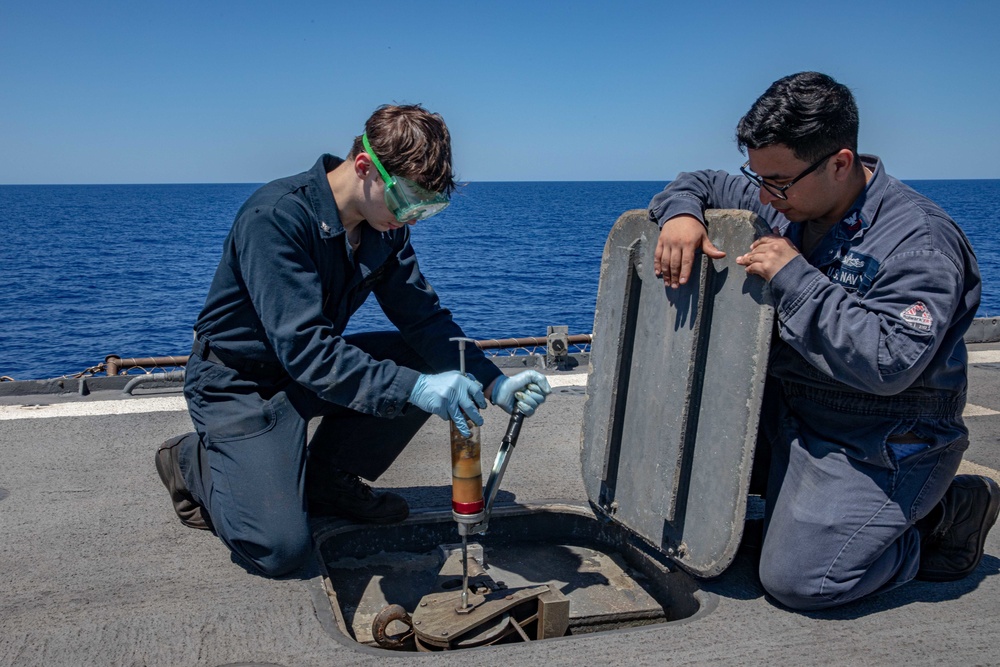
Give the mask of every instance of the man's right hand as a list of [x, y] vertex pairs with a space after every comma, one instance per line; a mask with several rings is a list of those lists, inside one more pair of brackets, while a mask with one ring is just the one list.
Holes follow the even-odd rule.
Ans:
[[676, 289], [687, 282], [690, 276], [697, 250], [700, 250], [713, 259], [725, 258], [726, 253], [720, 250], [709, 240], [706, 228], [698, 219], [690, 215], [678, 215], [666, 221], [661, 228], [654, 257], [654, 268], [656, 275], [662, 277], [665, 286]]
[[483, 425], [483, 419], [476, 407], [484, 409], [487, 405], [481, 384], [470, 375], [464, 375], [455, 370], [432, 375], [426, 374], [420, 375], [408, 399], [410, 403], [425, 411], [436, 415], [446, 420], [450, 418], [467, 438], [471, 433], [466, 421], [466, 416], [477, 425]]

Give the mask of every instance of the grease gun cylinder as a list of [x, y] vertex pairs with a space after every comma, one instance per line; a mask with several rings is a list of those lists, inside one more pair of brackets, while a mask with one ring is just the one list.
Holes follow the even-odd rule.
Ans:
[[[484, 511], [483, 485], [481, 463], [481, 443], [480, 428], [469, 420], [467, 424], [471, 434], [467, 437], [460, 432], [454, 422], [450, 422], [451, 457], [452, 467], [452, 503], [453, 517], [459, 525], [460, 534], [467, 534], [462, 529], [483, 519]], [[452, 338], [458, 341], [460, 358], [460, 372], [465, 375], [465, 344], [474, 340], [465, 338]]]
[[481, 519], [484, 508], [483, 487], [481, 465], [481, 440], [479, 427], [470, 423], [471, 436], [465, 437], [452, 422], [450, 429], [452, 472], [452, 507], [455, 520], [464, 523], [473, 523]]

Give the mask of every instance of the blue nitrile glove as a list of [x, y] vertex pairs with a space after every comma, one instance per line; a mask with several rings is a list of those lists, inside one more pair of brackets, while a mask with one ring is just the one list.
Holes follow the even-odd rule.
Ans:
[[409, 402], [425, 411], [453, 421], [464, 436], [469, 437], [471, 433], [466, 421], [466, 416], [477, 425], [483, 425], [483, 419], [476, 407], [484, 409], [487, 405], [481, 385], [471, 374], [463, 375], [458, 371], [450, 371], [432, 375], [426, 374], [420, 375], [409, 396]]
[[542, 374], [533, 370], [528, 370], [511, 377], [501, 376], [497, 379], [494, 385], [491, 400], [509, 414], [513, 413], [516, 406], [525, 416], [531, 416], [537, 407], [545, 401], [545, 396], [552, 392], [550, 386]]

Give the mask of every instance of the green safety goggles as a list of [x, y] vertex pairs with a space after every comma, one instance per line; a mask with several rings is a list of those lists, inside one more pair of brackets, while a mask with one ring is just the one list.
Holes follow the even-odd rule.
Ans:
[[362, 136], [364, 148], [378, 170], [385, 184], [385, 202], [389, 210], [400, 223], [414, 222], [428, 218], [440, 212], [449, 205], [449, 198], [444, 194], [432, 192], [426, 189], [409, 179], [390, 175], [384, 168], [372, 149], [366, 133]]

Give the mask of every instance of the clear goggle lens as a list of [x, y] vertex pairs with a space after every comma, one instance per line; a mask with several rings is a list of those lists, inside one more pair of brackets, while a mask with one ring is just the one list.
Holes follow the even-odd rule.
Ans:
[[385, 200], [387, 207], [398, 221], [403, 223], [419, 221], [430, 217], [440, 212], [449, 205], [449, 199], [442, 194], [429, 191], [411, 180], [397, 176], [392, 176], [385, 188]]

